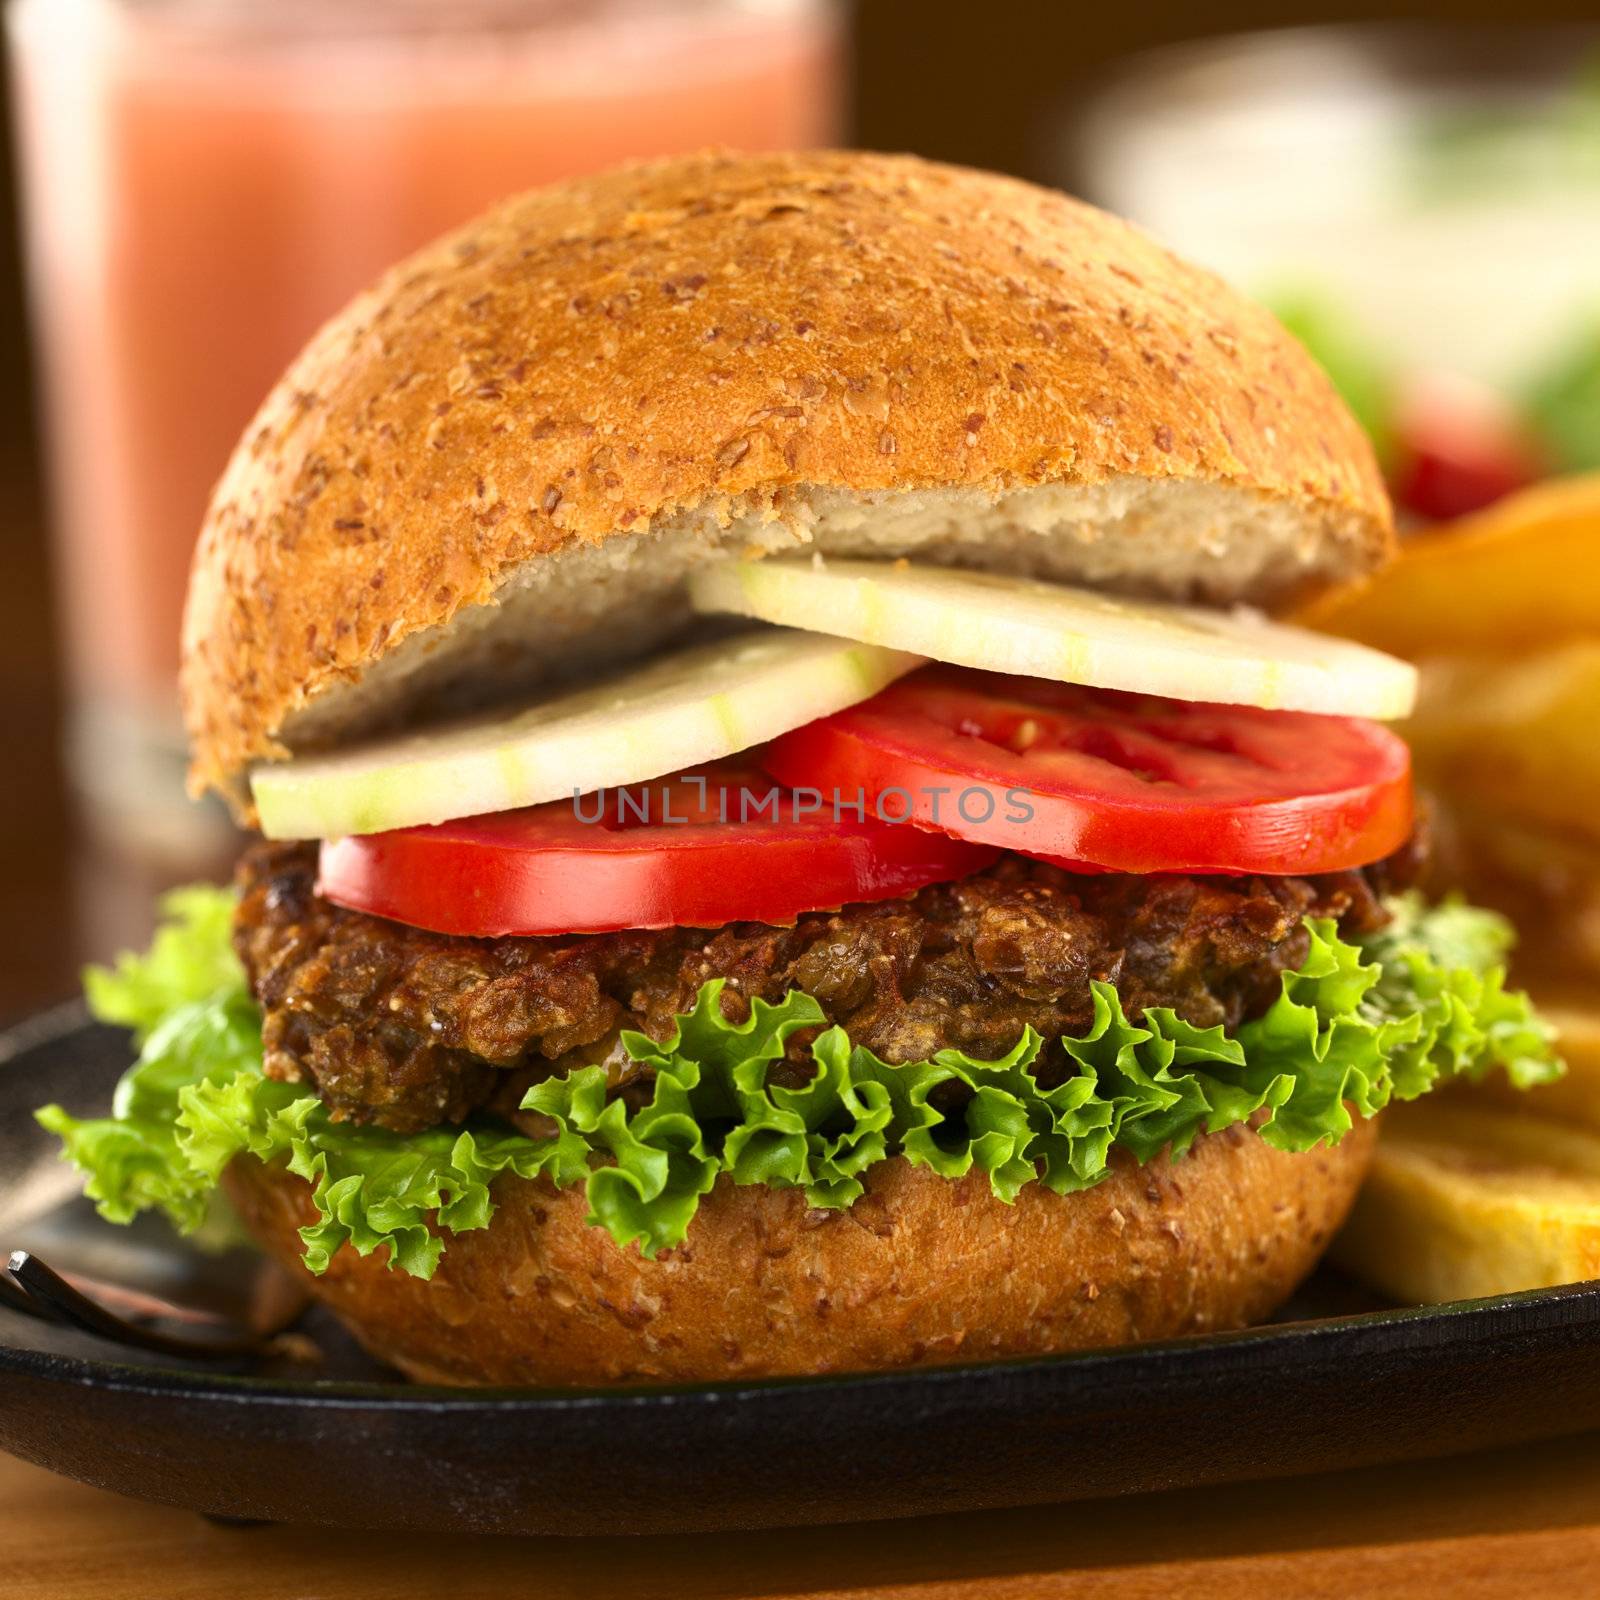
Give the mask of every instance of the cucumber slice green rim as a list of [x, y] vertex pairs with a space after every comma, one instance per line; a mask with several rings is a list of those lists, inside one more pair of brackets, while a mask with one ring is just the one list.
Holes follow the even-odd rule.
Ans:
[[765, 627], [651, 659], [604, 682], [530, 704], [402, 734], [334, 753], [257, 766], [250, 778], [261, 829], [268, 838], [340, 838], [506, 810], [647, 780], [744, 750], [869, 697], [922, 662], [916, 655], [813, 632]]
[[1268, 619], [1246, 608], [1212, 608], [1128, 599], [1062, 584], [904, 562], [773, 558], [726, 560], [702, 569], [690, 579], [691, 600], [701, 612], [736, 614], [790, 627], [815, 628], [956, 665], [1178, 699], [1387, 720], [1410, 714], [1418, 677], [1412, 665], [1373, 649]]

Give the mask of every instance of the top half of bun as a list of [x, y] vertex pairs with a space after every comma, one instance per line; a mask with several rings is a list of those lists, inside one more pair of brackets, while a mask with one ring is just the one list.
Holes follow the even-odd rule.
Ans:
[[1367, 571], [1388, 553], [1389, 507], [1367, 442], [1319, 369], [1267, 313], [1121, 222], [1072, 199], [1009, 179], [899, 157], [827, 153], [785, 156], [706, 155], [623, 169], [516, 197], [394, 269], [318, 333], [260, 408], [219, 483], [196, 554], [183, 639], [183, 687], [197, 787], [217, 786], [241, 801], [248, 764], [642, 649], [684, 624], [683, 574], [713, 555], [802, 549], [891, 554], [1024, 571], [1129, 591], [1268, 603]]

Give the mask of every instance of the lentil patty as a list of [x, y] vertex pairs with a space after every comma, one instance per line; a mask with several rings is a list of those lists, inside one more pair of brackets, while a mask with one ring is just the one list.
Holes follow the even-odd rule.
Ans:
[[[235, 942], [264, 1015], [265, 1071], [275, 1078], [309, 1083], [338, 1117], [408, 1132], [459, 1120], [484, 1107], [510, 1116], [530, 1082], [585, 1063], [606, 1062], [624, 1093], [638, 1075], [617, 1041], [623, 1027], [663, 1038], [708, 978], [726, 978], [722, 1004], [730, 1019], [743, 1020], [752, 997], [776, 1000], [795, 987], [807, 992], [859, 1042], [891, 1062], [920, 1059], [945, 1046], [993, 1057], [1011, 1048], [1027, 1023], [1049, 1038], [1084, 1030], [1092, 1020], [1091, 979], [1114, 981], [1130, 1016], [1165, 1005], [1197, 1025], [1236, 1025], [1270, 1005], [1282, 971], [1304, 959], [1306, 915], [1335, 916], [1349, 933], [1378, 927], [1396, 864], [1319, 877], [1079, 876], [1014, 855], [973, 876], [902, 898], [807, 914], [788, 927], [739, 922], [719, 929], [667, 929], [558, 937], [481, 939], [435, 934], [337, 907], [315, 893], [315, 848], [260, 843], [241, 859]], [[804, 1074], [804, 1035], [790, 1070]]]

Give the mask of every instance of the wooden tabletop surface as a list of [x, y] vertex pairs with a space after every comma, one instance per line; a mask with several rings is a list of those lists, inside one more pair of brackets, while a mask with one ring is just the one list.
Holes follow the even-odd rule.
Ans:
[[623, 1595], [632, 1600], [717, 1600], [721, 1597], [911, 1597], [927, 1600], [1093, 1595], [1098, 1600], [1281, 1596], [1307, 1600], [1448, 1595], [1453, 1600], [1600, 1594], [1600, 1435], [1450, 1460], [1113, 1501], [820, 1530], [599, 1540], [503, 1539], [333, 1532], [311, 1528], [215, 1526], [185, 1511], [128, 1501], [0, 1456], [0, 1591], [10, 1600], [286, 1600], [368, 1600], [449, 1595], [450, 1600], [550, 1600]]

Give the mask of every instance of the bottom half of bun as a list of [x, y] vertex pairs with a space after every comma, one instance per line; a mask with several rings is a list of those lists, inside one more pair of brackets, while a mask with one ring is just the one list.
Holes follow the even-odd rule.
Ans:
[[[1119, 1155], [1104, 1183], [1063, 1197], [1032, 1183], [1008, 1206], [978, 1173], [953, 1181], [895, 1158], [870, 1168], [865, 1194], [848, 1210], [813, 1210], [800, 1191], [734, 1186], [725, 1178], [704, 1198], [684, 1244], [649, 1261], [587, 1222], [584, 1191], [502, 1175], [493, 1188], [497, 1208], [488, 1228], [450, 1236], [434, 1279], [423, 1282], [345, 1247], [312, 1286], [373, 1354], [419, 1380], [449, 1383], [572, 1384], [691, 1381], [903, 1367], [1062, 1351], [1242, 1326], [1270, 1314], [1308, 1273], [1349, 1210], [1371, 1156], [1374, 1124], [1360, 1121], [1338, 1146], [1294, 1155], [1271, 1149], [1247, 1126], [1200, 1138], [1185, 1158], [1139, 1166]], [[301, 1272], [298, 1228], [316, 1217], [305, 1180], [243, 1156], [228, 1169], [226, 1188], [253, 1234], [275, 1258]]]

